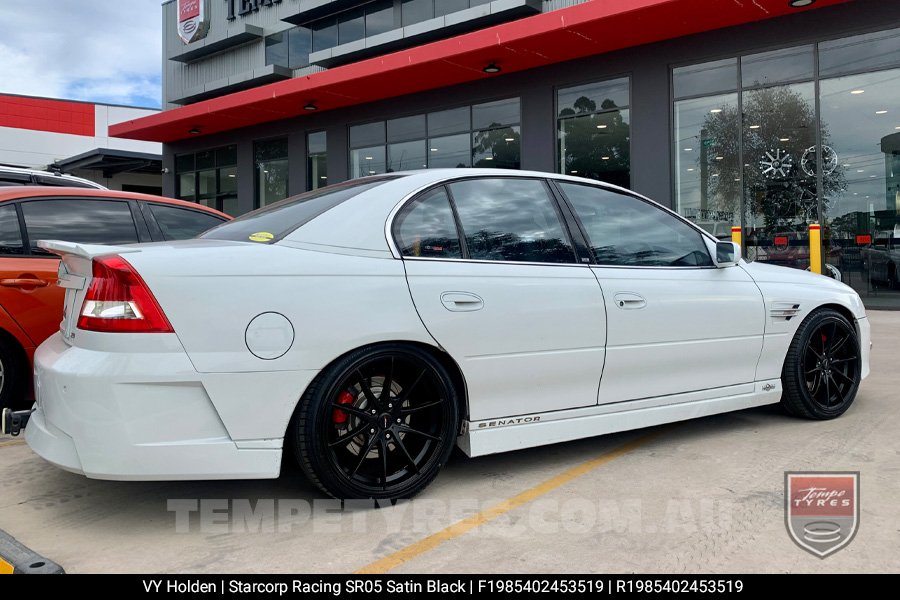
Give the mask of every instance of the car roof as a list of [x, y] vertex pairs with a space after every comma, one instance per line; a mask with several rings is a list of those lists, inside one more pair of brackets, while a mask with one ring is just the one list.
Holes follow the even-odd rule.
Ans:
[[56, 178], [61, 181], [77, 182], [83, 186], [98, 189], [108, 189], [107, 187], [93, 181], [66, 173], [19, 167], [0, 165], [0, 180], [3, 174], [32, 176]]
[[197, 210], [228, 219], [232, 217], [215, 209], [193, 202], [141, 193], [113, 190], [56, 186], [14, 186], [10, 187], [0, 187], [0, 203], [22, 199], [44, 197], [81, 197], [119, 199], [126, 199], [147, 202], [153, 202]]

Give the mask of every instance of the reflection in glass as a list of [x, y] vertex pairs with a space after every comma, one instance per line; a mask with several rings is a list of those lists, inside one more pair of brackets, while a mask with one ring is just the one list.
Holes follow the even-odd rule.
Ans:
[[387, 172], [421, 169], [427, 168], [427, 149], [425, 140], [417, 140], [415, 141], [395, 143], [388, 146], [388, 159]]
[[673, 69], [673, 81], [675, 98], [680, 98], [735, 90], [738, 86], [737, 73], [737, 58], [731, 58], [677, 68]]
[[181, 199], [193, 200], [196, 192], [195, 173], [191, 172], [189, 173], [183, 173], [179, 175], [177, 180], [178, 184], [177, 197]]
[[[867, 306], [896, 308], [898, 296], [886, 292], [898, 289], [898, 267], [900, 263], [900, 113], [896, 100], [900, 95], [900, 69], [822, 80], [820, 84], [821, 117], [831, 131], [830, 147], [835, 158], [835, 170], [843, 171], [842, 186], [830, 195], [826, 211], [826, 251], [829, 262], [838, 266], [845, 282], [859, 291], [865, 298]], [[855, 90], [864, 90], [864, 94], [851, 94]]]
[[861, 70], [883, 68], [900, 65], [900, 29], [892, 29], [884, 31], [872, 33], [830, 41], [822, 42], [818, 45], [819, 51], [819, 69], [820, 77], [842, 74]]
[[[630, 188], [630, 148], [629, 109], [607, 110], [603, 112], [582, 114], [572, 113], [570, 109], [564, 109], [564, 118], [559, 119], [558, 132], [560, 167], [562, 173], [595, 179]], [[594, 106], [593, 101], [588, 101], [581, 106], [587, 110]]]
[[87, 200], [70, 198], [63, 200], [41, 200], [20, 203], [33, 252], [44, 252], [36, 247], [36, 241], [43, 239], [63, 239], [72, 242], [94, 244], [123, 244], [138, 243], [138, 238], [132, 214], [127, 201]]
[[468, 133], [428, 139], [428, 168], [443, 168], [466, 167], [471, 166], [471, 139]]
[[369, 37], [383, 33], [394, 29], [394, 19], [393, 4], [392, 0], [380, 0], [366, 5], [366, 36]]
[[355, 148], [375, 145], [385, 143], [385, 121], [377, 121], [358, 125], [350, 126], [350, 147]]
[[212, 169], [213, 170], [206, 170], [198, 172], [198, 178], [199, 186], [198, 195], [202, 197], [208, 197], [216, 195], [216, 170]]
[[429, 113], [427, 117], [428, 132], [429, 136], [437, 136], [470, 130], [470, 108], [468, 106], [459, 108]]
[[574, 252], [566, 238], [561, 224], [543, 182], [535, 180], [495, 179], [479, 179], [452, 183], [450, 188], [465, 237], [470, 259], [564, 263], [574, 262]]
[[473, 166], [481, 168], [501, 168], [516, 169], [520, 168], [520, 130], [519, 126], [473, 132], [473, 146], [472, 150]]
[[365, 38], [365, 18], [363, 9], [356, 9], [341, 13], [338, 18], [338, 44], [346, 44]]
[[413, 116], [403, 117], [387, 121], [387, 141], [392, 142], [419, 139], [424, 139], [426, 136], [425, 115], [415, 115]]
[[288, 37], [289, 53], [287, 66], [292, 69], [298, 69], [309, 65], [309, 55], [312, 50], [312, 33], [307, 27], [295, 27], [289, 31]]
[[16, 207], [10, 203], [0, 207], [0, 254], [5, 255], [20, 255], [24, 253], [23, 245], [20, 228], [17, 215]]
[[315, 22], [310, 25], [312, 32], [312, 51], [316, 52], [336, 46], [338, 38], [337, 23], [335, 17], [331, 17]]
[[427, 20], [434, 17], [434, 0], [403, 0], [401, 9], [402, 19], [402, 25], [405, 26]]
[[385, 146], [373, 146], [364, 148], [355, 149], [351, 151], [351, 168], [350, 179], [383, 173], [386, 171], [385, 150]]
[[171, 206], [152, 203], [147, 204], [163, 234], [165, 240], [176, 240], [193, 238], [203, 232], [222, 223], [222, 219], [196, 210], [192, 210]]
[[257, 189], [256, 190], [256, 208], [260, 207], [287, 197], [288, 189], [288, 169], [287, 138], [254, 143], [254, 147]]
[[592, 83], [569, 88], [560, 89], [558, 95], [558, 108], [560, 117], [570, 116], [574, 114], [594, 112], [600, 110], [606, 110], [617, 107], [621, 108], [629, 106], [629, 78], [621, 78], [615, 80]]
[[394, 227], [397, 234], [397, 241], [403, 256], [428, 257], [461, 258], [460, 242], [454, 218], [446, 191], [441, 187], [426, 193], [405, 207], [398, 217]]
[[237, 173], [236, 167], [229, 167], [225, 168], [219, 169], [219, 183], [218, 194], [231, 194], [236, 193], [237, 189], [236, 179]]
[[520, 107], [518, 98], [504, 100], [480, 104], [472, 106], [472, 125], [474, 129], [485, 129], [508, 125], [518, 124], [520, 121]]
[[741, 57], [741, 74], [743, 87], [753, 87], [813, 78], [814, 72], [814, 57], [812, 45], [782, 49]]
[[672, 151], [675, 160], [676, 210], [719, 239], [730, 239], [732, 225], [740, 225], [740, 205], [741, 189], [738, 150], [740, 127], [737, 117], [738, 96], [734, 93], [675, 101], [675, 143]]
[[328, 184], [327, 172], [326, 132], [321, 131], [308, 134], [307, 139], [307, 188], [310, 192]]
[[280, 32], [265, 37], [265, 57], [266, 65], [275, 65], [288, 67], [288, 38], [289, 36], [287, 32]]

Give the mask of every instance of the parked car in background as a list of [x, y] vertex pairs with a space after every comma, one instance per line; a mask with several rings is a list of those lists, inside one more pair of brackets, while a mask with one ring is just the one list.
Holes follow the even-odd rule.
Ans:
[[132, 480], [278, 478], [284, 453], [294, 456], [309, 479], [327, 493], [340, 498], [404, 498], [414, 495], [435, 477], [457, 444], [469, 457], [520, 449], [780, 402], [792, 415], [829, 420], [848, 410], [868, 369], [869, 326], [859, 294], [844, 284], [799, 270], [742, 261], [736, 243], [720, 241], [675, 213], [628, 190], [577, 177], [497, 169], [436, 169], [363, 178], [326, 187], [261, 208], [188, 241], [121, 247], [85, 246], [45, 239], [40, 245], [64, 257], [59, 279], [67, 289], [67, 309], [61, 328], [35, 352], [36, 410], [6, 415], [9, 432], [23, 425], [30, 448], [53, 464], [91, 478]]
[[0, 407], [26, 404], [30, 389], [32, 356], [36, 346], [59, 329], [65, 291], [56, 285], [60, 258], [37, 247], [36, 240], [52, 238], [91, 244], [125, 244], [190, 238], [229, 219], [224, 213], [189, 202], [141, 194], [88, 188], [26, 187], [0, 187]]
[[52, 172], [4, 166], [0, 166], [0, 187], [15, 186], [30, 186], [34, 185], [43, 186], [89, 188], [106, 190], [105, 186], [89, 180], [57, 172]]
[[881, 284], [889, 289], [897, 289], [900, 279], [898, 275], [898, 265], [900, 265], [900, 231], [896, 227], [894, 230], [878, 231], [873, 237], [871, 246], [864, 249], [866, 261], [870, 270], [870, 277], [873, 283]]

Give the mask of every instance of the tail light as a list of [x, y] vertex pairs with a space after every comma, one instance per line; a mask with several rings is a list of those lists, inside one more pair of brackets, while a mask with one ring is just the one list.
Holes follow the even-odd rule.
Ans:
[[77, 326], [81, 330], [104, 332], [161, 333], [172, 333], [173, 329], [158, 303], [143, 280], [129, 263], [118, 255], [94, 258], [92, 265], [93, 278], [85, 297]]

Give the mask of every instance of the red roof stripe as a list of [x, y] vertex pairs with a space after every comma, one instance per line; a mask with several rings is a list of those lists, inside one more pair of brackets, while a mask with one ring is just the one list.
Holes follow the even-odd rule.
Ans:
[[95, 133], [95, 104], [52, 99], [5, 95], [0, 94], [0, 127], [6, 127], [94, 137]]

